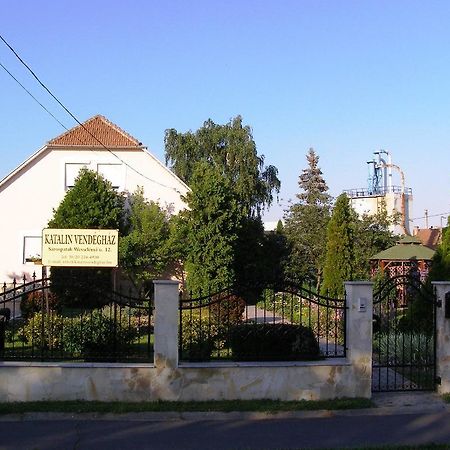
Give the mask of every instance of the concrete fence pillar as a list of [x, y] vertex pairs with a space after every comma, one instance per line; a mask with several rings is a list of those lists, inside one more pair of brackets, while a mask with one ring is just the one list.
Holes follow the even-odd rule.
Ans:
[[441, 302], [442, 306], [436, 309], [436, 375], [441, 378], [441, 383], [438, 387], [438, 392], [441, 394], [450, 392], [450, 318], [445, 319], [445, 311], [446, 307], [445, 302], [445, 294], [450, 292], [450, 282], [446, 281], [447, 282], [433, 282], [432, 284], [436, 291], [437, 300]]
[[154, 363], [157, 368], [176, 368], [178, 365], [178, 318], [179, 296], [179, 282], [170, 280], [158, 280], [154, 281], [155, 289], [154, 332]]
[[373, 308], [373, 282], [358, 281], [356, 282], [346, 282], [345, 286], [347, 306], [346, 333], [347, 343], [347, 358], [352, 362], [355, 387], [355, 396], [367, 398], [371, 398], [372, 368], [372, 330]]

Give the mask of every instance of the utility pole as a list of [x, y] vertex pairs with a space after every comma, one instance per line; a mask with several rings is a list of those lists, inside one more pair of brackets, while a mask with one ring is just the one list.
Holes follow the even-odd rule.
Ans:
[[428, 209], [425, 209], [424, 216], [425, 214], [425, 228], [428, 229]]

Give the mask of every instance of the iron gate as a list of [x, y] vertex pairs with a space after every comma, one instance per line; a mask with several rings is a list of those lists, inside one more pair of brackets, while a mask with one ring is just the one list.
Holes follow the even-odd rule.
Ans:
[[436, 309], [438, 305], [435, 294], [430, 286], [423, 283], [417, 274], [397, 276], [385, 279], [374, 292], [373, 313], [373, 334], [372, 391], [409, 391], [434, 390], [436, 383]]

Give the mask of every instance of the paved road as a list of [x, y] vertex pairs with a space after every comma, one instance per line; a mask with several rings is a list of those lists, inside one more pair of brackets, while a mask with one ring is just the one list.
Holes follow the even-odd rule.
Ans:
[[244, 413], [142, 413], [119, 415], [36, 413], [0, 416], [0, 450], [18, 449], [35, 450], [140, 449], [247, 449], [279, 449], [332, 448], [378, 446], [392, 444], [412, 445], [436, 443], [450, 445], [450, 405], [444, 403], [437, 394], [422, 392], [405, 392], [401, 393], [377, 393], [372, 396], [377, 407], [363, 410], [335, 411], [306, 411], [279, 413], [274, 415], [254, 412]]
[[447, 409], [435, 412], [381, 415], [365, 412], [360, 414], [350, 413], [340, 413], [329, 417], [271, 418], [256, 420], [242, 418], [226, 420], [148, 420], [139, 415], [111, 420], [85, 420], [78, 418], [66, 420], [27, 420], [12, 418], [0, 420], [0, 449], [34, 449], [38, 450], [57, 449], [103, 450], [128, 449], [219, 449], [269, 449], [336, 448], [354, 446], [375, 446], [391, 444], [416, 445], [430, 443], [448, 443], [450, 449], [450, 413]]

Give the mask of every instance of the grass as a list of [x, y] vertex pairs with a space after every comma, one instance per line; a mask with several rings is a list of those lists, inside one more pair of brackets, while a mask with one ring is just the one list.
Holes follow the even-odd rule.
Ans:
[[[358, 447], [352, 447], [352, 450], [438, 450], [449, 449], [450, 447], [448, 444], [436, 444], [430, 443], [432, 444], [424, 444], [415, 446], [407, 445], [384, 445], [380, 446]], [[330, 450], [337, 450], [335, 449], [327, 449]]]
[[446, 444], [422, 444], [420, 445], [382, 445], [378, 447], [352, 447], [352, 450], [431, 450], [431, 449], [435, 450], [448, 449], [450, 445]]
[[211, 411], [224, 412], [238, 411], [243, 412], [261, 412], [274, 413], [284, 411], [340, 410], [368, 408], [375, 406], [370, 400], [359, 398], [351, 399], [345, 398], [331, 400], [309, 401], [304, 400], [296, 401], [262, 400], [239, 400], [207, 401], [201, 402], [193, 401], [187, 402], [173, 401], [141, 402], [109, 402], [87, 401], [50, 401], [26, 402], [0, 403], [0, 415], [9, 414], [17, 414], [29, 412], [98, 413], [112, 413], [116, 414], [140, 412], [207, 412]]
[[450, 403], [450, 393], [446, 393], [445, 395], [444, 393], [442, 397], [445, 402]]

